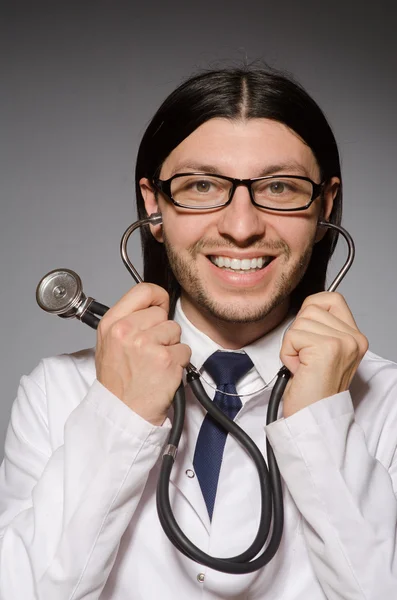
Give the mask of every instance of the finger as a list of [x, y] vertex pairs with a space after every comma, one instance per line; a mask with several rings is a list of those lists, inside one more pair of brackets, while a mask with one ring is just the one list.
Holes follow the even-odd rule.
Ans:
[[323, 331], [324, 335], [331, 334], [332, 336], [332, 332], [339, 332], [344, 334], [359, 335], [361, 334], [358, 330], [335, 315], [315, 305], [311, 305], [304, 308], [297, 316], [289, 329], [306, 329], [309, 331], [314, 331], [320, 333]]
[[[161, 365], [162, 370], [164, 366], [168, 369], [173, 365], [182, 368], [187, 366], [191, 357], [191, 350], [189, 346], [185, 344], [177, 343], [168, 345], [165, 343], [160, 345], [158, 344], [151, 344], [145, 343], [145, 355], [151, 365]], [[164, 338], [163, 341], [167, 341]]]
[[[113, 341], [126, 347], [134, 345], [142, 347], [146, 343], [155, 343], [155, 339], [151, 333], [158, 325], [167, 323], [170, 324], [174, 322], [168, 320], [168, 316], [162, 308], [155, 306], [126, 316], [114, 322], [107, 323], [107, 327], [102, 327], [98, 329], [98, 343], [102, 343], [106, 340], [111, 342]], [[175, 327], [179, 327], [175, 322]]]
[[188, 345], [179, 343], [173, 346], [170, 346], [169, 350], [171, 353], [175, 362], [183, 367], [187, 367], [190, 361], [192, 352], [190, 347]]
[[320, 293], [309, 296], [305, 299], [298, 314], [309, 306], [314, 305], [332, 314], [355, 329], [358, 329], [353, 316], [343, 296], [337, 292], [320, 292]]
[[324, 342], [324, 336], [318, 334], [310, 331], [294, 330], [290, 329], [284, 338], [280, 354], [284, 361], [284, 358], [290, 356], [296, 358], [303, 349], [318, 348], [321, 343]]
[[130, 314], [147, 308], [151, 306], [157, 306], [163, 309], [168, 316], [169, 306], [169, 294], [162, 288], [154, 284], [146, 283], [139, 283], [130, 290], [112, 307], [109, 310], [103, 318], [101, 322], [113, 322], [122, 318]]
[[354, 336], [355, 330], [342, 322], [340, 327], [333, 327], [326, 323], [311, 319], [307, 319], [304, 317], [300, 317], [295, 320], [289, 331], [292, 332], [296, 331], [312, 333], [325, 337], [335, 337], [342, 338], [348, 335]]
[[[132, 333], [136, 333], [155, 327], [161, 323], [169, 322], [168, 315], [161, 306], [151, 306], [147, 308], [133, 312], [120, 320], [121, 321], [125, 322], [126, 326]], [[117, 324], [120, 321], [116, 321]]]
[[153, 344], [159, 346], [172, 346], [180, 343], [181, 331], [180, 325], [173, 321], [168, 320], [138, 334], [133, 336], [135, 345], [142, 346], [147, 343]]
[[345, 334], [325, 336], [312, 331], [294, 330], [290, 330], [284, 339], [280, 353], [280, 357], [284, 365], [294, 374], [300, 365], [309, 367], [315, 365], [322, 367], [330, 364], [339, 365], [343, 363], [350, 364], [357, 361], [361, 356], [360, 346], [354, 336]]
[[368, 340], [358, 328], [353, 320], [355, 327], [335, 315], [316, 305], [311, 304], [304, 307], [298, 314], [290, 329], [298, 329], [310, 331], [327, 336], [339, 337], [349, 335], [353, 337], [358, 345], [362, 357], [368, 349], [369, 344]]

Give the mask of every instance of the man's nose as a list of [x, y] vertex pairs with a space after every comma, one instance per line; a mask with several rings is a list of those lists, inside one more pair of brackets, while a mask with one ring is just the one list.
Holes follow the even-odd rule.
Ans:
[[239, 245], [243, 245], [249, 243], [255, 238], [262, 237], [266, 229], [264, 213], [252, 203], [248, 188], [240, 184], [236, 189], [233, 197], [231, 203], [220, 212], [220, 218], [218, 224], [219, 233], [232, 239]]

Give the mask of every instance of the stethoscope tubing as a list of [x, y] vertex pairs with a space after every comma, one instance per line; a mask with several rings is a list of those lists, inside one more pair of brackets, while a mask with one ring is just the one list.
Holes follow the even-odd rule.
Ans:
[[[253, 441], [237, 423], [230, 419], [214, 404], [205, 391], [200, 379], [200, 374], [190, 362], [186, 369], [186, 381], [203, 407], [219, 424], [239, 442], [253, 460], [258, 473], [261, 498], [261, 507], [257, 534], [248, 549], [236, 556], [224, 558], [210, 556], [192, 543], [180, 528], [173, 514], [169, 495], [170, 479], [184, 425], [185, 411], [185, 391], [182, 381], [176, 392], [173, 401], [174, 414], [170, 434], [162, 459], [156, 494], [157, 511], [162, 528], [169, 539], [180, 552], [194, 561], [218, 571], [233, 574], [251, 573], [265, 566], [273, 557], [277, 551], [282, 537], [284, 518], [282, 485], [279, 469], [271, 446], [266, 439], [267, 464], [260, 450]], [[48, 277], [58, 271], [51, 272], [42, 279], [37, 288], [36, 297], [41, 308], [64, 318], [77, 318], [95, 330], [109, 308], [90, 297], [86, 298], [82, 291], [80, 277], [69, 270], [63, 270], [76, 277], [77, 284], [77, 294], [64, 309], [47, 308], [40, 292], [40, 285], [45, 285]], [[120, 245], [120, 252], [124, 264], [137, 283], [142, 283], [142, 278], [129, 259], [127, 248], [129, 238], [136, 229], [149, 224], [156, 225], [162, 222], [161, 213], [157, 213], [134, 223], [123, 234]], [[286, 386], [291, 375], [284, 365], [279, 371], [269, 399], [266, 421], [267, 425], [277, 420], [280, 404]], [[345, 238], [348, 248], [348, 258], [339, 272], [327, 291], [335, 291], [351, 266], [355, 255], [354, 243], [349, 233], [343, 227], [320, 220], [319, 225], [336, 230]]]
[[[197, 373], [191, 372], [187, 374], [187, 381], [197, 399], [214, 419], [223, 427], [242, 445], [254, 462], [258, 473], [261, 494], [261, 509], [258, 530], [254, 541], [246, 551], [234, 557], [222, 558], [210, 556], [192, 543], [180, 528], [172, 512], [169, 495], [169, 482], [175, 456], [166, 451], [164, 454], [157, 487], [157, 509], [160, 522], [166, 535], [178, 550], [193, 560], [212, 569], [231, 574], [241, 574], [253, 572], [265, 566], [273, 557], [277, 551], [281, 540], [284, 520], [281, 476], [271, 446], [266, 442], [267, 449], [268, 467], [261, 452], [251, 438], [239, 426], [216, 407], [206, 393]], [[180, 386], [173, 402], [175, 431], [170, 433], [169, 442], [177, 448], [182, 431], [184, 409], [184, 388]], [[278, 407], [288, 380], [288, 371], [284, 368], [285, 372], [278, 377], [270, 398], [267, 419], [268, 424], [277, 418]], [[270, 540], [264, 552], [258, 557], [254, 559], [262, 550], [267, 542], [273, 516], [273, 525]]]
[[[157, 511], [163, 529], [169, 539], [179, 551], [198, 563], [219, 571], [232, 574], [251, 573], [265, 566], [274, 556], [281, 541], [284, 518], [281, 477], [273, 451], [268, 441], [266, 443], [268, 466], [258, 448], [253, 441], [239, 426], [216, 407], [206, 393], [199, 379], [199, 375], [193, 366], [189, 365], [187, 369], [187, 381], [197, 399], [211, 416], [243, 446], [254, 462], [258, 472], [261, 494], [261, 512], [257, 534], [251, 546], [244, 552], [236, 556], [227, 558], [219, 558], [208, 555], [192, 543], [180, 528], [173, 514], [169, 496], [170, 477], [183, 427], [185, 407], [184, 389], [180, 385], [173, 401], [174, 419], [166, 450], [163, 456], [157, 488]], [[267, 414], [267, 425], [277, 420], [279, 407], [286, 386], [291, 375], [284, 365], [280, 370], [270, 396]], [[348, 246], [348, 256], [345, 263], [327, 290], [335, 291], [353, 263], [355, 252], [354, 243], [350, 235], [344, 228], [321, 220], [318, 225], [336, 230], [344, 236]], [[126, 231], [121, 240], [120, 248], [122, 259], [126, 267], [138, 283], [142, 280], [128, 257], [127, 246], [130, 235], [141, 225], [150, 224], [158, 224], [158, 219], [162, 216], [157, 213], [142, 221], [132, 224]], [[272, 520], [273, 524], [270, 541], [268, 537]], [[267, 544], [266, 548], [260, 556], [254, 558]], [[155, 222], [151, 221], [152, 216]]]

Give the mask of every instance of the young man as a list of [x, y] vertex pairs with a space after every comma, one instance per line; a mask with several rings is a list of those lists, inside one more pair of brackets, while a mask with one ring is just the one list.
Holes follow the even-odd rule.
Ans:
[[[13, 409], [0, 481], [1, 497], [0, 591], [3, 599], [110, 599], [173, 598], [322, 600], [394, 598], [397, 588], [396, 539], [397, 506], [396, 497], [397, 366], [366, 351], [367, 344], [342, 296], [324, 291], [326, 268], [336, 242], [333, 233], [317, 225], [320, 219], [338, 223], [341, 215], [341, 177], [337, 147], [331, 131], [320, 109], [299, 85], [274, 72], [246, 69], [213, 71], [188, 80], [168, 97], [151, 122], [140, 145], [136, 172], [138, 211], [141, 216], [161, 211], [163, 223], [142, 233], [146, 283], [135, 287], [107, 312], [99, 327], [96, 350], [45, 360], [22, 384]], [[265, 437], [271, 442], [284, 482], [285, 531], [277, 554], [265, 568], [250, 574], [232, 575], [214, 571], [192, 561], [172, 547], [158, 521], [155, 494], [161, 456], [170, 428], [170, 405], [189, 360], [200, 370], [207, 391], [228, 410], [228, 397], [213, 388], [229, 389], [235, 420], [265, 453]], [[246, 454], [232, 437], [219, 435], [214, 443], [212, 425], [187, 387], [187, 409], [183, 436], [171, 478], [171, 503], [179, 524], [192, 542], [213, 556], [228, 557], [244, 552], [256, 535], [260, 508], [258, 475]], [[266, 410], [274, 378], [282, 363], [292, 372], [278, 421], [266, 426]], [[220, 356], [227, 361], [246, 361], [239, 378], [227, 383], [216, 379]]]

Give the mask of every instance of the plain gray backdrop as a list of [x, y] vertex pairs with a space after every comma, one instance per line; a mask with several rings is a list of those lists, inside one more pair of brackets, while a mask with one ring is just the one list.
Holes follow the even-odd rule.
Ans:
[[[344, 223], [356, 241], [357, 258], [351, 272], [341, 287], [363, 332], [369, 337], [372, 351], [397, 361], [395, 301], [397, 296], [396, 105], [397, 40], [394, 3], [293, 1], [276, 3], [263, 0], [179, 2], [62, 0], [0, 3], [0, 192], [1, 203], [0, 268], [0, 307], [2, 400], [0, 406], [0, 448], [20, 377], [34, 368], [42, 357], [95, 345], [95, 332], [75, 321], [69, 322], [44, 314], [35, 303], [35, 288], [40, 278], [52, 268], [67, 267], [79, 271], [86, 293], [111, 305], [133, 284], [118, 255], [119, 237], [134, 218], [134, 162], [141, 134], [162, 99], [187, 76], [201, 68], [243, 63], [258, 59], [293, 73], [325, 111], [340, 145], [345, 188]], [[331, 269], [334, 274], [346, 254], [342, 240]], [[139, 241], [133, 239], [133, 253], [140, 266]]]

